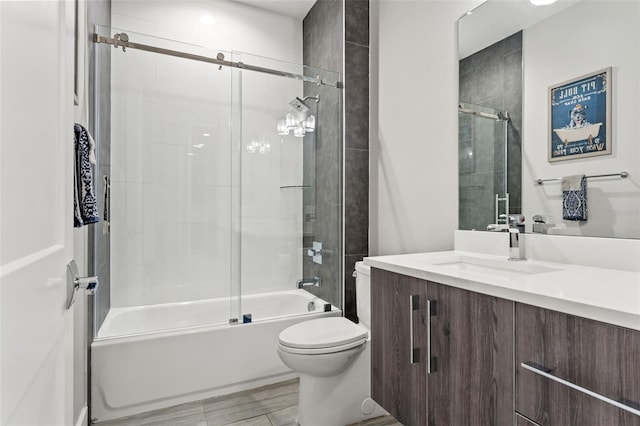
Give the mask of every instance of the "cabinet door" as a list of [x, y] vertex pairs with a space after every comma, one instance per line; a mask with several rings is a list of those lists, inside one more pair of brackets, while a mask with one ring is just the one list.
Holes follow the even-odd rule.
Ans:
[[517, 413], [516, 414], [516, 419], [515, 426], [541, 426], [536, 423], [535, 423], [523, 416]]
[[428, 299], [436, 301], [435, 315], [431, 317], [431, 356], [438, 358], [436, 371], [427, 375], [428, 411], [428, 425], [514, 425], [513, 393], [513, 302], [452, 287], [428, 282]]
[[371, 283], [371, 311], [372, 383], [372, 398], [377, 402], [405, 426], [426, 426], [425, 355], [426, 351], [426, 281], [372, 268]]
[[[562, 313], [517, 303], [516, 308], [516, 407], [517, 411], [542, 425], [640, 425], [640, 416], [619, 408], [616, 404], [621, 403], [636, 410], [640, 410], [640, 332]], [[603, 401], [598, 397], [606, 398], [611, 401]], [[523, 367], [520, 363], [525, 363], [529, 368]]]

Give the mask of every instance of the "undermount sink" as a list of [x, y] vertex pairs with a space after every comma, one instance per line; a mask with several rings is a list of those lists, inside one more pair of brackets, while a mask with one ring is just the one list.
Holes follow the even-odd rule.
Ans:
[[520, 261], [497, 260], [462, 256], [457, 257], [446, 261], [438, 262], [434, 262], [433, 265], [441, 266], [461, 272], [478, 273], [486, 275], [501, 276], [507, 276], [511, 277], [519, 275], [532, 275], [560, 271], [559, 269], [531, 263], [525, 260]]

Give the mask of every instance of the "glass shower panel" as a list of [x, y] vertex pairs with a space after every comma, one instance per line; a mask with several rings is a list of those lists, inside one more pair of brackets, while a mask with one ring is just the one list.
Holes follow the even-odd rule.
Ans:
[[459, 229], [466, 230], [487, 230], [487, 225], [497, 223], [496, 218], [507, 211], [506, 197], [507, 191], [506, 173], [507, 161], [506, 142], [508, 115], [501, 111], [488, 107], [465, 103], [459, 105]]
[[[240, 215], [240, 279], [237, 283], [242, 300], [232, 306], [241, 322], [245, 314], [252, 314], [252, 321], [266, 319], [264, 315], [254, 309], [255, 301], [261, 294], [295, 290], [297, 281], [304, 277], [303, 262], [307, 256], [306, 235], [312, 239], [313, 223], [316, 219], [317, 182], [316, 159], [323, 120], [333, 120], [333, 127], [339, 127], [339, 88], [306, 84], [298, 79], [265, 73], [237, 69], [232, 72], [233, 88], [233, 138], [241, 169], [233, 173], [241, 181], [237, 189]], [[338, 81], [338, 74], [248, 54], [234, 53], [233, 60], [292, 74], [316, 76], [334, 83]], [[339, 274], [326, 264], [335, 276], [320, 285], [340, 286]], [[341, 144], [340, 134], [336, 132], [335, 137], [324, 142], [327, 146], [334, 144], [336, 152]], [[287, 313], [307, 313], [307, 305], [298, 309], [287, 307]], [[333, 168], [338, 182], [342, 170], [337, 164]], [[340, 217], [336, 214], [333, 229], [340, 230]], [[333, 93], [325, 98], [322, 94], [323, 89]]]
[[[305, 146], [305, 175], [307, 171], [307, 164], [315, 169], [315, 184], [312, 189], [304, 192], [303, 277], [308, 278], [319, 277], [322, 284], [318, 287], [309, 287], [307, 291], [311, 292], [339, 309], [343, 308], [343, 231], [342, 227], [343, 209], [343, 147], [342, 138], [343, 130], [341, 117], [342, 91], [327, 85], [318, 86], [312, 83], [304, 83], [304, 95], [319, 95], [316, 141], [315, 149], [307, 151]], [[310, 68], [305, 68], [305, 75], [317, 75], [324, 80], [339, 81], [340, 77], [337, 73]], [[309, 249], [313, 249], [314, 242], [322, 242], [322, 263], [318, 263], [314, 258], [308, 255]]]
[[[129, 307], [230, 297], [232, 238], [232, 152], [230, 131], [231, 113], [231, 70], [206, 63], [133, 49], [122, 50], [104, 45], [99, 47], [111, 48], [111, 153], [112, 180], [111, 185], [111, 293], [112, 307]], [[200, 47], [125, 31], [131, 41], [215, 58], [219, 52], [207, 51]], [[229, 322], [230, 312], [226, 303], [224, 308], [212, 309], [204, 321], [208, 324]], [[115, 29], [99, 29], [102, 35], [109, 36], [122, 31]]]

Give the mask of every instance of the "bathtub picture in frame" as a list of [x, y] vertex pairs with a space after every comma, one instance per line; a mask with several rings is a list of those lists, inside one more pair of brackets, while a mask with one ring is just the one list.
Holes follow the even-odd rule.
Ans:
[[611, 131], [611, 66], [604, 69], [549, 87], [549, 122], [548, 161], [552, 162], [594, 156], [611, 154], [612, 150]]

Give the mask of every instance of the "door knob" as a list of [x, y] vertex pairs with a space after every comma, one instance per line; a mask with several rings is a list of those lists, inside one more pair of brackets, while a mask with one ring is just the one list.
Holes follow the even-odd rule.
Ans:
[[99, 281], [97, 276], [80, 277], [75, 259], [71, 261], [67, 266], [67, 290], [66, 309], [70, 309], [75, 301], [76, 292], [80, 289], [84, 290], [86, 294], [94, 294], [96, 289], [99, 285]]

